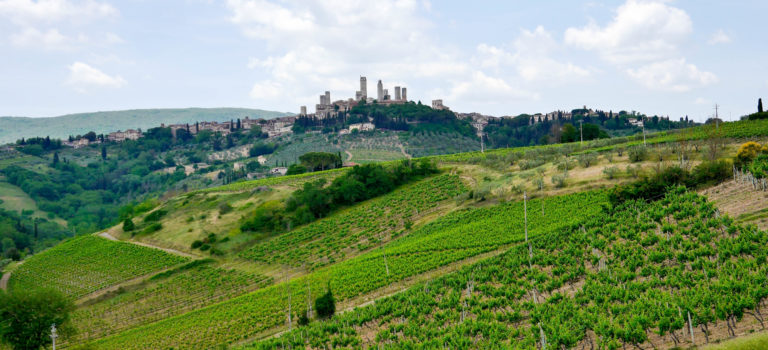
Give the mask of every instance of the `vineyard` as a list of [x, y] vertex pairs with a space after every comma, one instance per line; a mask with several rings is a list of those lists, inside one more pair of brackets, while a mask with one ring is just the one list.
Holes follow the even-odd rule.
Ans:
[[[499, 248], [510, 242], [518, 242], [524, 239], [524, 215], [522, 202], [501, 204], [501, 206], [459, 211], [437, 219], [433, 223], [416, 229], [411, 235], [395, 240], [388, 246], [330, 266], [324, 267], [289, 282], [270, 286], [228, 301], [121, 333], [99, 341], [94, 344], [105, 348], [144, 349], [165, 348], [170, 346], [185, 347], [211, 347], [216, 345], [237, 343], [286, 324], [290, 300], [293, 312], [297, 314], [306, 310], [306, 300], [318, 295], [329, 285], [339, 301], [364, 295], [402, 280], [481, 253]], [[597, 215], [607, 199], [601, 191], [530, 201], [528, 233], [530, 237], [543, 236], [563, 229], [590, 215]], [[544, 204], [544, 216], [533, 208], [540, 205]], [[452, 249], [438, 248], [443, 241]], [[478, 221], [485, 221], [486, 225], [477, 225]], [[567, 214], [579, 212], [577, 216]], [[296, 322], [296, 314], [291, 318]]]
[[521, 348], [598, 348], [603, 349], [688, 347], [747, 332], [743, 325], [751, 322], [755, 328], [764, 329], [763, 302], [768, 294], [766, 283], [768, 247], [768, 233], [737, 225], [729, 217], [720, 215], [711, 203], [696, 194], [677, 189], [655, 203], [629, 202], [547, 236], [532, 237], [530, 247], [524, 244], [517, 245], [504, 254], [415, 286], [407, 291], [325, 321], [313, 323], [276, 338], [253, 344], [251, 348], [366, 346], [384, 345], [391, 348], [427, 347], [474, 348], [500, 347]]
[[41, 286], [58, 290], [67, 296], [76, 299], [98, 290], [111, 286], [117, 283], [186, 262], [187, 258], [172, 255], [159, 250], [126, 243], [113, 241], [90, 235], [86, 235], [71, 239], [48, 250], [32, 256], [12, 274], [8, 288], [22, 290], [35, 288]]
[[383, 239], [394, 237], [405, 225], [416, 217], [427, 213], [439, 206], [442, 201], [450, 199], [467, 190], [458, 177], [454, 175], [439, 175], [404, 186], [387, 195], [359, 204], [329, 217], [309, 224], [291, 232], [257, 244], [252, 248], [239, 254], [243, 258], [264, 262], [296, 266], [308, 264], [310, 268], [317, 267], [343, 259], [346, 251], [364, 251], [373, 247]]
[[72, 342], [81, 342], [110, 335], [123, 330], [181, 314], [226, 300], [257, 289], [271, 283], [271, 279], [261, 275], [209, 266], [204, 259], [189, 263], [178, 271], [171, 271], [154, 276], [146, 282], [143, 288], [118, 294], [114, 297], [79, 309], [72, 315], [74, 326], [81, 331]]

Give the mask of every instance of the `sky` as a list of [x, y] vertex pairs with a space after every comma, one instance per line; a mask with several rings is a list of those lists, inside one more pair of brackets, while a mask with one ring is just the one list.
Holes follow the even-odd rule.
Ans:
[[409, 99], [426, 103], [439, 98], [454, 111], [503, 116], [587, 107], [614, 111], [625, 110], [678, 118], [687, 116], [701, 122], [714, 115], [717, 103], [721, 119], [732, 120], [755, 111], [758, 97], [768, 97], [768, 47], [762, 23], [768, 12], [768, 1], [732, 1], [692, 0], [556, 1], [298, 0], [0, 0], [0, 115], [46, 117], [72, 113], [141, 108], [244, 107], [297, 113], [303, 104], [312, 112], [320, 94], [329, 89], [333, 100], [353, 97], [361, 76], [367, 76], [369, 96], [374, 96], [379, 78], [393, 95], [394, 85], [407, 86]]

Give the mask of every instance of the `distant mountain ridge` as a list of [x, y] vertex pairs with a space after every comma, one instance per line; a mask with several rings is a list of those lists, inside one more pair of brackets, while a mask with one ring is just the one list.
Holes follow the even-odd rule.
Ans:
[[290, 113], [242, 108], [180, 108], [176, 109], [142, 109], [85, 113], [72, 114], [54, 117], [42, 118], [18, 117], [0, 117], [0, 144], [12, 143], [21, 138], [38, 137], [64, 138], [93, 131], [99, 134], [120, 130], [140, 128], [144, 130], [164, 124], [183, 123], [193, 123], [199, 121], [216, 121], [221, 122], [244, 117], [269, 119], [290, 115]]

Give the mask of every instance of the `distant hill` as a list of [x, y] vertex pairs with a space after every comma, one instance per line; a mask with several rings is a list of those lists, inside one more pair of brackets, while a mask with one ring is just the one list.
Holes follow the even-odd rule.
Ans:
[[168, 124], [177, 123], [193, 123], [197, 121], [225, 121], [244, 117], [269, 119], [289, 115], [288, 113], [242, 108], [184, 108], [182, 109], [144, 109], [73, 114], [46, 118], [12, 117], [0, 117], [0, 144], [12, 143], [21, 138], [49, 136], [53, 138], [64, 138], [93, 131], [98, 134], [120, 130], [141, 128], [146, 129], [158, 126], [162, 123]]

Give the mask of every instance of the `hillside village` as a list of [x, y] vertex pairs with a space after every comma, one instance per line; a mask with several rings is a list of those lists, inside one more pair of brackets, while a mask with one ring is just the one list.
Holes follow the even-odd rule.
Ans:
[[[332, 101], [330, 90], [321, 95], [313, 113], [308, 113], [306, 106], [300, 106], [300, 112], [292, 116], [278, 117], [271, 119], [243, 117], [222, 122], [210, 121], [199, 121], [194, 123], [174, 124], [160, 124], [158, 127], [171, 129], [174, 137], [180, 132], [185, 132], [190, 135], [196, 135], [202, 131], [208, 131], [225, 135], [237, 130], [250, 130], [256, 126], [270, 138], [292, 134], [294, 124], [299, 118], [320, 120], [336, 118], [343, 114], [348, 113], [355, 107], [361, 104], [373, 104], [386, 106], [407, 104], [407, 87], [394, 86], [394, 97], [384, 86], [381, 80], [378, 81], [376, 98], [367, 95], [367, 77], [360, 76], [360, 88], [353, 97]], [[597, 111], [584, 105], [582, 108], [571, 111], [555, 111], [547, 113], [537, 113], [525, 116], [530, 119], [528, 125], [550, 122], [568, 123], [574, 120], [574, 112], [578, 112], [578, 117], [597, 118], [602, 116], [611, 119], [619, 113]], [[67, 146], [79, 148], [95, 143], [108, 142], [120, 142], [140, 139], [143, 134], [140, 128], [114, 131], [104, 135], [83, 135], [73, 136], [62, 142]], [[489, 124], [489, 121], [520, 118], [511, 116], [496, 117], [477, 113], [467, 113], [453, 112], [456, 118], [469, 121], [479, 137], [482, 137], [485, 126]], [[352, 123], [336, 132], [340, 135], [347, 135], [356, 130], [360, 132], [373, 131], [376, 127], [369, 116], [368, 122]], [[647, 117], [633, 112], [627, 120], [630, 126], [642, 128]], [[440, 98], [431, 101], [431, 108], [437, 111], [450, 110]], [[669, 116], [660, 118], [669, 121]]]

